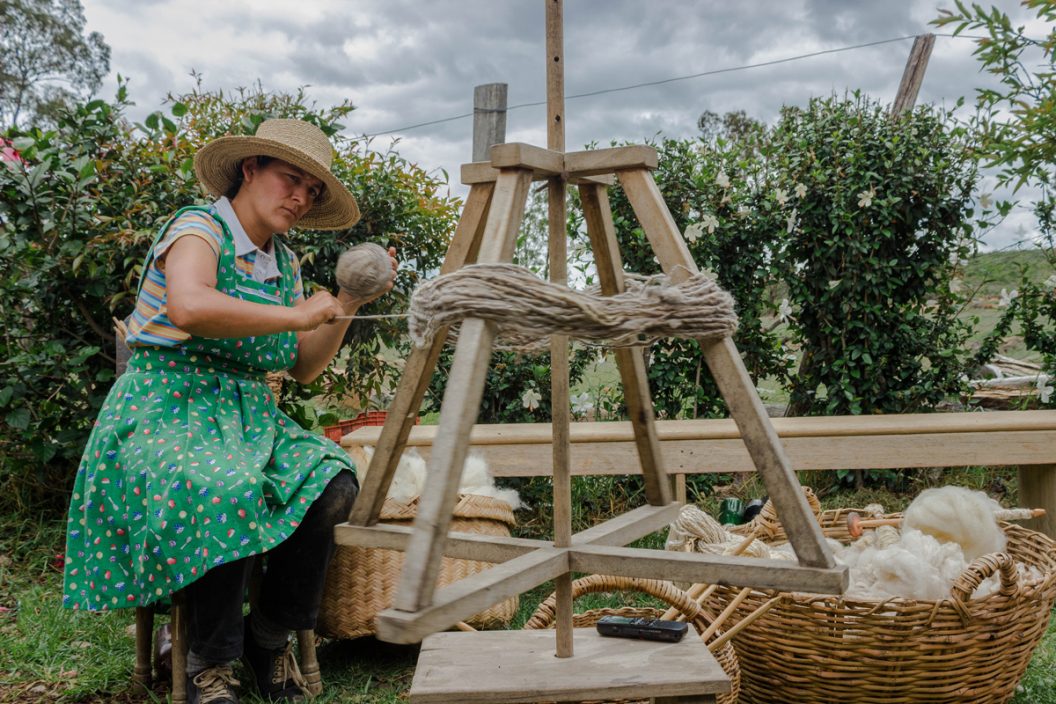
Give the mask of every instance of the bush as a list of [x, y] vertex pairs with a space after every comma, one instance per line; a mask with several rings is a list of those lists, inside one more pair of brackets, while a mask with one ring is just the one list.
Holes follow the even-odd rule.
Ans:
[[[974, 250], [971, 196], [978, 175], [968, 134], [944, 112], [926, 106], [893, 120], [883, 107], [856, 94], [848, 99], [814, 99], [804, 108], [785, 108], [773, 129], [734, 113], [721, 122], [712, 115], [702, 117], [702, 137], [696, 140], [664, 140], [657, 145], [661, 163], [655, 174], [660, 190], [699, 267], [711, 271], [735, 299], [741, 324], [734, 338], [754, 382], [769, 376], [790, 391], [792, 415], [922, 411], [961, 389], [970, 325], [956, 318], [964, 299], [951, 289], [961, 260]], [[707, 373], [697, 342], [667, 339], [652, 346], [648, 355], [650, 383], [659, 416], [720, 416], [726, 407]], [[611, 196], [618, 239], [628, 270], [650, 274], [659, 268], [621, 188]]]
[[[419, 277], [438, 268], [456, 218], [457, 202], [439, 194], [442, 184], [393, 152], [377, 153], [365, 143], [341, 138], [339, 120], [353, 109], [348, 104], [322, 110], [306, 103], [303, 94], [270, 94], [257, 90], [228, 95], [198, 90], [172, 99], [168, 114], [154, 113], [138, 126], [124, 118], [128, 94], [122, 85], [113, 105], [96, 99], [63, 115], [54, 129], [9, 133], [21, 157], [0, 165], [0, 285], [6, 305], [0, 311], [0, 411], [5, 421], [0, 428], [0, 479], [5, 495], [18, 501], [49, 500], [62, 504], [93, 420], [114, 374], [112, 316], [125, 317], [131, 307], [146, 250], [158, 227], [177, 207], [204, 199], [191, 170], [193, 153], [203, 143], [224, 133], [251, 133], [266, 117], [298, 117], [318, 124], [336, 144], [334, 171], [356, 194], [365, 217], [352, 229], [336, 232], [298, 232], [291, 235], [291, 248], [301, 256], [306, 287], [334, 287], [333, 270], [338, 254], [353, 243], [368, 240], [398, 247], [403, 264], [393, 292], [362, 312], [381, 313], [403, 309]], [[286, 384], [285, 408], [301, 420], [311, 424], [314, 412], [306, 399], [319, 393], [366, 398], [378, 395], [393, 370], [378, 353], [386, 348], [405, 353], [401, 322], [365, 321], [352, 325], [342, 362], [309, 388]]]

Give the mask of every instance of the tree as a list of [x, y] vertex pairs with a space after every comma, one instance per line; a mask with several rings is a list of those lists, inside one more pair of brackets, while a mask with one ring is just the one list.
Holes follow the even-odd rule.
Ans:
[[1022, 0], [1024, 6], [1037, 12], [1038, 19], [1045, 24], [1045, 31], [1038, 37], [1027, 36], [1025, 26], [1014, 27], [1008, 15], [995, 7], [988, 10], [977, 4], [968, 5], [961, 0], [955, 0], [956, 12], [941, 9], [939, 18], [932, 22], [939, 27], [954, 25], [954, 35], [967, 31], [983, 32], [986, 36], [978, 40], [974, 54], [982, 64], [982, 69], [998, 77], [1000, 87], [977, 89], [978, 125], [982, 138], [982, 149], [988, 166], [997, 167], [1000, 185], [1012, 185], [1016, 191], [1026, 184], [1041, 187], [1042, 194], [1035, 207], [1041, 229], [1051, 245], [1056, 226], [1052, 190], [1056, 184], [1056, 78], [1056, 0]]
[[87, 97], [97, 90], [109, 70], [110, 49], [98, 32], [84, 35], [85, 19], [80, 0], [0, 0], [0, 120], [7, 126], [53, 120], [59, 106], [70, 104], [74, 99]]

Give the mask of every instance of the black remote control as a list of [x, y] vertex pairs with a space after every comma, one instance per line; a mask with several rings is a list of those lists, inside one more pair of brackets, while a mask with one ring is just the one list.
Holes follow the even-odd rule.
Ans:
[[603, 636], [619, 637], [671, 642], [679, 642], [688, 630], [688, 624], [684, 622], [669, 621], [658, 619], [636, 618], [617, 616], [604, 616], [596, 624], [597, 632]]

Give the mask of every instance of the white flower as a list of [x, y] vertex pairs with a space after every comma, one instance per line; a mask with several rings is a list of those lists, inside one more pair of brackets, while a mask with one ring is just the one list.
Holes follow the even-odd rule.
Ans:
[[981, 193], [979, 197], [979, 202], [980, 206], [984, 209], [989, 209], [993, 204], [993, 199], [991, 193]]
[[858, 194], [858, 207], [867, 207], [871, 206], [873, 199], [876, 195], [875, 190], [872, 186], [866, 191], [863, 191]]
[[951, 266], [958, 267], [956, 266], [965, 267], [968, 263], [968, 259], [961, 257], [960, 253], [956, 250], [950, 252], [949, 258], [949, 262]]
[[786, 219], [786, 230], [789, 235], [794, 231], [797, 219], [798, 214], [797, 209], [794, 208], [790, 214]]
[[1013, 300], [1018, 297], [1018, 291], [1015, 289], [1008, 291], [1004, 288], [1002, 288], [998, 305], [1003, 308], [1010, 306]]
[[530, 411], [533, 411], [538, 408], [541, 396], [537, 390], [533, 388], [528, 388], [522, 396], [522, 406]]
[[724, 189], [728, 189], [730, 186], [730, 182], [728, 177], [724, 170], [720, 169], [719, 173], [716, 176], [715, 181], [718, 186]]
[[1056, 288], [1056, 274], [1049, 277], [1043, 284], [1046, 288], [1052, 289]]
[[779, 204], [779, 205], [784, 206], [787, 202], [789, 200], [789, 196], [787, 192], [780, 188], [775, 190], [775, 198]]
[[918, 247], [915, 243], [911, 243], [910, 247], [908, 248], [907, 253], [910, 257], [911, 256], [915, 255], [918, 251]]
[[594, 407], [589, 395], [585, 392], [583, 392], [570, 398], [571, 406], [571, 410], [578, 415], [582, 415], [592, 411]]
[[795, 194], [798, 198], [802, 198], [806, 196], [807, 192], [807, 187], [803, 184], [797, 184], [794, 189]]
[[736, 211], [736, 214], [740, 217], [746, 217], [750, 212], [749, 208], [745, 205], [740, 205]]
[[963, 288], [959, 279], [954, 278], [949, 281], [949, 289], [951, 293], [956, 293], [960, 292]]
[[714, 214], [708, 213], [701, 218], [700, 224], [705, 228], [706, 228], [709, 234], [713, 234], [715, 230], [719, 225], [719, 221]]
[[829, 280], [828, 283], [828, 287], [831, 291], [832, 290], [839, 286], [842, 280], [843, 279], [839, 279], [835, 280]]
[[792, 314], [792, 309], [788, 298], [783, 298], [778, 309], [778, 318], [783, 322], [787, 322]]
[[935, 299], [927, 299], [925, 303], [925, 307], [928, 308], [936, 308], [938, 304], [937, 300]]
[[1036, 386], [1041, 403], [1048, 403], [1054, 389], [1052, 385], [1048, 383], [1050, 381], [1050, 377], [1045, 374], [1040, 374], [1037, 378]]
[[684, 233], [685, 240], [689, 242], [696, 242], [702, 235], [702, 223], [694, 223], [687, 227]]

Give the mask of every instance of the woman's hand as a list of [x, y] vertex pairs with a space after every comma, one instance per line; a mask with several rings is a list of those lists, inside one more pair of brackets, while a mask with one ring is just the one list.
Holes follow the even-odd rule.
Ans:
[[380, 297], [392, 289], [395, 282], [398, 265], [395, 247], [389, 247], [388, 250], [391, 266], [391, 274], [387, 286], [376, 294], [368, 298], [361, 299], [357, 299], [346, 293], [343, 290], [339, 291], [337, 299], [344, 305], [344, 315], [354, 315], [360, 307]]
[[298, 326], [296, 330], [305, 332], [314, 330], [324, 324], [332, 322], [335, 317], [347, 314], [345, 308], [339, 300], [328, 291], [321, 291], [314, 294], [295, 309], [301, 314]]

